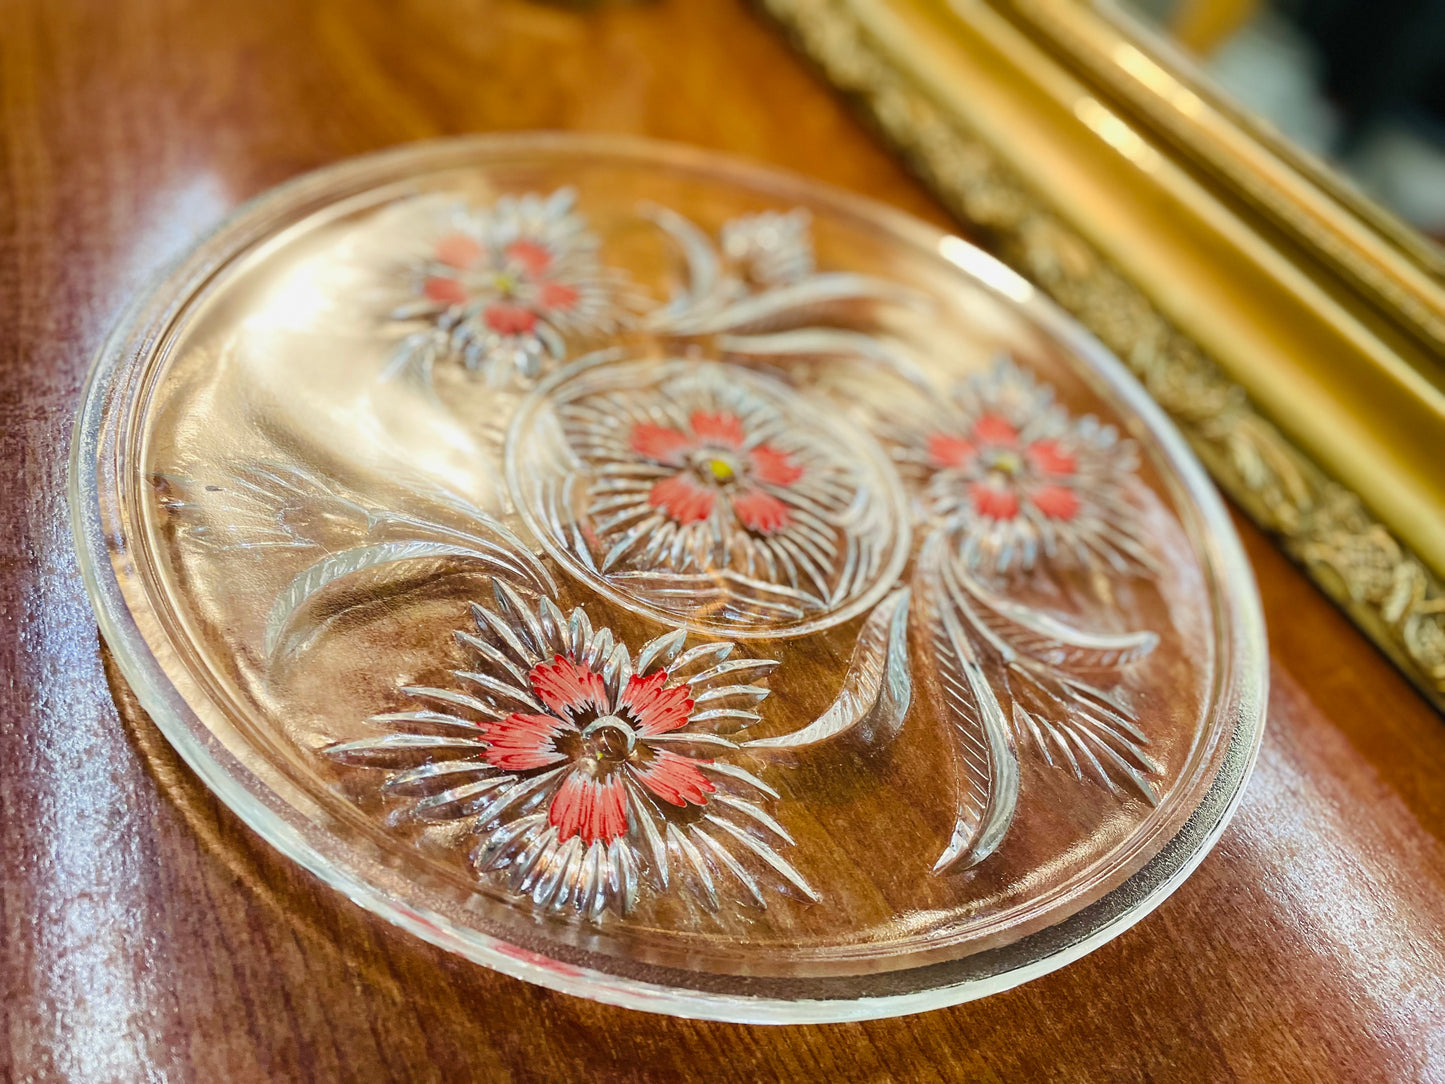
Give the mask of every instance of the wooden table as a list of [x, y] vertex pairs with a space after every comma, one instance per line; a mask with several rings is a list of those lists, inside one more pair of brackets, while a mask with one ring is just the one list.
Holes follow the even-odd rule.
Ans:
[[0, 503], [0, 870], [1, 1077], [20, 1080], [957, 1080], [1445, 1079], [1445, 725], [1257, 531], [1241, 526], [1263, 590], [1273, 655], [1270, 718], [1261, 761], [1234, 822], [1205, 864], [1155, 915], [1081, 962], [1012, 992], [946, 1011], [868, 1024], [773, 1029], [690, 1022], [621, 1011], [534, 988], [447, 956], [371, 917], [277, 855], [212, 799], [122, 692], [118, 713], [66, 527], [65, 466], [71, 419], [88, 362], [123, 305], [151, 275], [242, 200], [299, 172], [351, 154], [426, 136], [491, 129], [553, 127], [639, 132], [742, 152], [866, 193], [940, 222], [944, 216], [758, 17], [733, 0], [618, 3], [583, 14], [517, 0], [88, 0], [9, 0], [0, 16]]

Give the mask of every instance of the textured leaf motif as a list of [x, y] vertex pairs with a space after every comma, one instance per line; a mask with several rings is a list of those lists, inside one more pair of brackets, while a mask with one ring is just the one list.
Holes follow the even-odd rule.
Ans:
[[1131, 708], [1120, 696], [1082, 677], [1115, 671], [1146, 656], [1159, 643], [1155, 633], [1097, 634], [1083, 632], [1051, 617], [992, 595], [963, 569], [950, 567], [946, 575], [960, 614], [1001, 658], [1012, 707], [1013, 728], [1019, 739], [1033, 746], [1050, 766], [1065, 768], [1081, 782], [1093, 782], [1119, 796], [1131, 791], [1153, 805], [1160, 795], [1151, 777], [1162, 771], [1147, 751], [1149, 741]]
[[908, 657], [907, 633], [910, 591], [903, 589], [894, 592], [875, 607], [858, 635], [842, 688], [832, 704], [811, 724], [790, 734], [745, 743], [751, 748], [797, 749], [810, 746], [863, 727], [871, 740], [888, 740], [900, 730], [911, 701], [912, 683]]
[[336, 484], [295, 466], [265, 462], [240, 466], [231, 477], [218, 484], [203, 484], [193, 479], [169, 475], [152, 476], [160, 502], [175, 518], [182, 533], [204, 546], [247, 550], [272, 549], [315, 550], [333, 549], [337, 535], [350, 536], [357, 544], [328, 555], [294, 577], [273, 603], [264, 634], [265, 651], [274, 655], [299, 612], [317, 595], [344, 578], [404, 562], [422, 559], [461, 558], [481, 562], [489, 572], [543, 593], [556, 588], [549, 573], [511, 530], [464, 498], [423, 478], [405, 477], [407, 490], [452, 524], [404, 511], [367, 507]]
[[1152, 805], [1158, 802], [1159, 790], [1150, 776], [1161, 774], [1161, 766], [1146, 752], [1150, 741], [1126, 706], [1109, 692], [1067, 674], [1015, 666], [1010, 675], [1015, 721], [1020, 737], [1032, 744], [1050, 766], [1066, 768], [1079, 781], [1092, 782], [1119, 796], [1131, 791]]
[[[643, 212], [674, 240], [685, 261], [687, 286], [648, 316], [647, 325], [658, 333], [684, 336], [740, 332], [770, 332], [790, 328], [805, 328], [827, 318], [827, 309], [836, 308], [844, 312], [859, 302], [920, 305], [927, 301], [919, 292], [867, 275], [844, 272], [818, 272], [813, 269], [812, 246], [805, 221], [798, 220], [789, 230], [749, 229], [759, 224], [757, 219], [738, 219], [723, 227], [725, 251], [720, 253], [710, 237], [689, 220], [664, 207], [648, 206]], [[738, 241], [740, 229], [752, 234], [745, 251], [727, 241]], [[854, 354], [866, 337], [857, 335], [844, 352]], [[755, 272], [765, 264], [775, 269], [759, 278]], [[840, 338], [831, 344], [830, 351], [845, 342]], [[866, 349], [874, 352], [881, 349], [875, 342]], [[738, 346], [741, 352], [760, 353], [742, 346]]]
[[920, 575], [925, 584], [932, 612], [934, 656], [945, 709], [955, 738], [956, 798], [955, 826], [949, 844], [934, 866], [935, 873], [975, 865], [990, 855], [1005, 837], [1017, 807], [1019, 776], [1016, 749], [1004, 712], [981, 668], [965, 630], [959, 603], [959, 591], [940, 537], [933, 536], [920, 556]]
[[726, 353], [762, 357], [803, 357], [824, 358], [853, 357], [869, 362], [906, 380], [928, 393], [932, 390], [931, 380], [904, 350], [872, 335], [844, 329], [806, 327], [775, 333], [718, 335], [718, 348]]
[[478, 561], [493, 571], [510, 573], [494, 556], [477, 549], [448, 542], [426, 541], [396, 541], [352, 548], [333, 555], [311, 566], [294, 578], [275, 600], [266, 625], [263, 647], [271, 655], [280, 647], [296, 616], [310, 600], [329, 586], [346, 577], [399, 562], [428, 558], [461, 558]]
[[683, 318], [666, 330], [683, 334], [699, 334], [771, 330], [780, 326], [796, 326], [823, 315], [818, 309], [863, 301], [909, 304], [918, 301], [918, 295], [912, 291], [885, 281], [854, 273], [834, 272], [813, 274], [798, 282], [770, 289], [756, 295], [742, 298], [720, 307], [714, 312]]
[[370, 520], [366, 509], [340, 492], [335, 485], [299, 467], [266, 462], [240, 466], [232, 477], [212, 484], [177, 475], [159, 474], [150, 477], [160, 503], [176, 521], [179, 532], [203, 546], [247, 550], [270, 549], [315, 549], [318, 545], [318, 528], [366, 531]]
[[1118, 634], [1094, 633], [1078, 629], [1058, 619], [990, 592], [964, 569], [958, 571], [959, 583], [978, 605], [970, 610], [997, 638], [1018, 654], [1048, 665], [1076, 671], [1114, 670], [1139, 660], [1152, 652], [1159, 642], [1158, 635], [1148, 630]]

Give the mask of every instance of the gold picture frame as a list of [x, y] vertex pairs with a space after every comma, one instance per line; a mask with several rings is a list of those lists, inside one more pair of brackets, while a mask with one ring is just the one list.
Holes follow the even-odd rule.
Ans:
[[1445, 709], [1445, 475], [1438, 461], [1445, 444], [1445, 262], [1426, 242], [1220, 100], [1158, 41], [1116, 11], [1074, 0], [759, 0], [831, 82], [850, 97], [979, 240], [1042, 287], [1118, 354], [1180, 426], [1223, 489], [1292, 556], [1439, 708]]

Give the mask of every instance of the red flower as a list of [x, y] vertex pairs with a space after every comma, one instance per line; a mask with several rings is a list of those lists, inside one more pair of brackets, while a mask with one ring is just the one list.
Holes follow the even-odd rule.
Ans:
[[631, 429], [630, 448], [643, 458], [663, 466], [678, 468], [677, 472], [653, 483], [647, 501], [679, 526], [709, 519], [721, 501], [748, 530], [767, 536], [786, 529], [793, 521], [787, 505], [765, 487], [789, 488], [803, 476], [803, 468], [795, 463], [791, 455], [765, 442], [749, 447], [742, 420], [732, 412], [696, 410], [689, 416], [687, 430], [641, 422]]
[[568, 354], [568, 336], [611, 332], [620, 324], [616, 276], [598, 262], [599, 241], [575, 209], [575, 192], [564, 189], [545, 197], [534, 194], [501, 197], [491, 208], [453, 210], [450, 226], [408, 270], [409, 299], [392, 310], [394, 320], [426, 322], [430, 334], [409, 334], [400, 345], [395, 366], [426, 371], [443, 356], [462, 360], [469, 370], [482, 372], [490, 384], [504, 387], [516, 377], [538, 378], [548, 361], [560, 361]]
[[[536, 319], [574, 308], [580, 296], [574, 287], [550, 277], [555, 258], [543, 243], [529, 240], [514, 241], [499, 250], [489, 249], [465, 234], [452, 233], [439, 240], [434, 253], [435, 271], [423, 282], [423, 293], [431, 300], [451, 306], [464, 305], [474, 301], [489, 302], [486, 309], [488, 322], [497, 330], [509, 335], [530, 331]], [[499, 327], [490, 314], [496, 310], [528, 313], [531, 319], [514, 331]], [[519, 323], [514, 314], [510, 323]]]
[[472, 238], [458, 233], [452, 233], [442, 238], [438, 243], [436, 249], [436, 260], [455, 269], [467, 269], [480, 263], [486, 254], [482, 246]]
[[1139, 467], [1135, 446], [1093, 416], [1074, 417], [1054, 401], [1052, 391], [1006, 357], [989, 370], [955, 386], [920, 427], [917, 413], [892, 418], [883, 423], [896, 442], [895, 456], [918, 487], [926, 514], [953, 532], [965, 563], [999, 574], [1031, 570], [1040, 559], [1050, 563], [1126, 573], [1150, 567], [1151, 559], [1136, 535], [1137, 509], [1128, 495], [1129, 480]]
[[508, 771], [527, 771], [567, 763], [572, 765], [548, 806], [548, 822], [558, 830], [559, 843], [579, 835], [584, 844], [611, 841], [627, 833], [630, 779], [661, 800], [675, 806], [704, 805], [716, 788], [696, 766], [709, 763], [653, 746], [649, 740], [676, 730], [689, 723], [694, 706], [688, 684], [669, 685], [666, 670], [631, 676], [613, 703], [601, 674], [560, 654], [550, 663], [537, 663], [527, 675], [534, 695], [546, 709], [546, 714], [513, 713], [482, 728], [490, 746], [484, 755], [488, 763]]
[[483, 314], [487, 325], [499, 334], [513, 336], [525, 334], [531, 331], [535, 327], [538, 318], [536, 313], [521, 305], [503, 301], [491, 304], [486, 307]]
[[579, 293], [574, 287], [554, 281], [544, 281], [539, 284], [537, 292], [541, 307], [547, 311], [568, 311], [575, 307], [579, 299]]
[[433, 276], [427, 279], [423, 286], [423, 292], [428, 299], [443, 305], [451, 306], [465, 304], [468, 299], [468, 294], [462, 283], [452, 278]]
[[[545, 526], [547, 542], [581, 561], [580, 576], [598, 575], [641, 607], [728, 624], [779, 625], [834, 611], [880, 568], [875, 559], [880, 549], [902, 554], [894, 522], [882, 506], [900, 496], [865, 441], [855, 446], [791, 388], [739, 365], [690, 358], [582, 367], [552, 392], [554, 411], [576, 463], [544, 468], [537, 476], [568, 474], [556, 496], [537, 494], [551, 509], [545, 518], [558, 528], [576, 516], [571, 538]], [[581, 501], [562, 506], [561, 493], [577, 494], [577, 482], [585, 486]]]
[[1043, 474], [1072, 476], [1077, 473], [1078, 465], [1077, 457], [1063, 449], [1057, 440], [1050, 439], [1042, 439], [1030, 443], [1025, 454], [1036, 470]]
[[983, 413], [973, 420], [966, 433], [936, 432], [926, 438], [927, 459], [931, 467], [960, 474], [969, 501], [978, 515], [993, 520], [1013, 520], [1030, 507], [1050, 520], [1070, 522], [1083, 506], [1068, 484], [1077, 471], [1077, 458], [1053, 438], [1024, 441], [1017, 427], [997, 413]]
[[456, 638], [473, 656], [451, 674], [467, 688], [405, 686], [404, 693], [433, 707], [379, 714], [370, 721], [386, 733], [331, 745], [325, 753], [338, 761], [392, 771], [387, 792], [409, 803], [410, 814], [426, 822], [466, 822], [462, 835], [474, 835], [472, 866], [539, 908], [597, 919], [610, 907], [625, 916], [646, 884], [659, 893], [678, 893], [715, 912], [730, 893], [738, 903], [761, 903], [757, 877], [781, 876], [808, 900], [818, 897], [775, 848], [793, 840], [759, 804], [778, 794], [727, 756], [739, 746], [731, 737], [762, 720], [757, 708], [769, 694], [763, 682], [778, 663], [762, 658], [734, 657], [735, 644], [717, 641], [688, 646], [685, 632], [669, 630], [632, 650], [607, 627], [596, 627], [581, 606], [564, 614], [549, 597], [532, 599], [501, 580], [493, 580], [494, 605], [473, 603], [474, 631], [459, 631]]
[[532, 276], [539, 277], [545, 274], [553, 262], [551, 253], [545, 246], [535, 241], [527, 240], [517, 240], [506, 246], [503, 251], [507, 260], [526, 269]]

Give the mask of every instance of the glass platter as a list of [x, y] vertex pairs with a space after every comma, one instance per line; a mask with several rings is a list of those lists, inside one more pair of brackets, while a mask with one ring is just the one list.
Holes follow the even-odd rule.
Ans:
[[633, 140], [541, 134], [427, 143], [338, 165], [290, 183], [243, 208], [135, 304], [96, 361], [75, 435], [71, 504], [82, 565], [104, 635], [140, 700], [178, 751], [225, 803], [272, 844], [362, 905], [431, 942], [515, 977], [624, 1006], [691, 1016], [771, 1023], [855, 1019], [920, 1011], [1002, 990], [1073, 960], [1143, 918], [1201, 861], [1236, 805], [1260, 741], [1266, 653], [1255, 586], [1224, 508], [1176, 431], [1117, 361], [1011, 271], [961, 240], [873, 203], [709, 153]]

